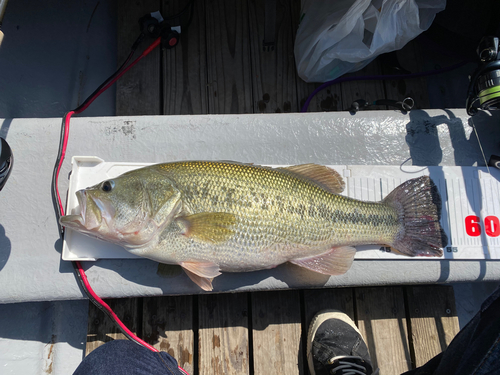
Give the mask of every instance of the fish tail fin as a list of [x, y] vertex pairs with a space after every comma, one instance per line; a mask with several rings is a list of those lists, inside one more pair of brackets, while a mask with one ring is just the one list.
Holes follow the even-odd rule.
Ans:
[[440, 224], [441, 208], [441, 198], [436, 186], [428, 176], [424, 176], [409, 180], [397, 187], [381, 202], [392, 207], [398, 211], [402, 227], [391, 246], [400, 253], [411, 256], [442, 256], [443, 252], [442, 249], [447, 243], [448, 239]]

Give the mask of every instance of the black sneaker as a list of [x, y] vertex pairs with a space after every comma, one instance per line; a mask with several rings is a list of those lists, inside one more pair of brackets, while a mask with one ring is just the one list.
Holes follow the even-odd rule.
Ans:
[[312, 319], [309, 329], [307, 341], [307, 355], [310, 373], [312, 375], [324, 375], [328, 374], [343, 375], [367, 375], [374, 374], [373, 371], [370, 358], [367, 347], [361, 334], [355, 324], [345, 313], [335, 310], [325, 310], [320, 312]]

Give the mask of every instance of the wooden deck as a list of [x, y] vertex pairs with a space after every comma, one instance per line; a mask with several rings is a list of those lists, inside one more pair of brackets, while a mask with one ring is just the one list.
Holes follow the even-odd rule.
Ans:
[[[348, 314], [357, 324], [367, 341], [374, 365], [381, 369], [381, 374], [398, 374], [422, 364], [445, 348], [458, 331], [453, 288], [446, 286], [397, 286], [336, 289], [303, 290], [110, 300], [110, 304], [131, 330], [156, 347], [173, 355], [190, 374], [308, 374], [305, 352], [308, 325], [315, 313], [326, 308], [340, 309]], [[180, 44], [172, 50], [162, 51], [156, 49], [117, 83], [117, 115], [147, 115], [298, 112], [307, 97], [319, 84], [305, 84], [296, 74], [293, 51], [294, 36], [300, 11], [300, 0], [277, 0], [276, 45], [274, 51], [263, 51], [264, 25], [264, 0], [233, 1], [232, 0], [195, 1], [191, 26], [182, 32]], [[401, 99], [411, 95], [417, 108], [429, 108], [426, 78], [403, 81], [359, 81], [332, 86], [321, 92], [312, 100], [309, 111], [346, 110], [354, 100]], [[137, 19], [146, 13], [160, 9], [164, 17], [180, 11], [188, 1], [128, 0], [120, 2], [118, 13], [118, 62], [123, 61], [137, 35]], [[123, 337], [98, 309], [90, 306], [87, 353], [109, 340]], [[418, 71], [421, 64], [422, 54], [417, 43], [411, 43], [397, 54], [405, 69]], [[355, 75], [391, 74], [379, 58]]]
[[[314, 315], [322, 309], [338, 309], [344, 311], [356, 322], [368, 345], [373, 364], [379, 367], [382, 374], [399, 374], [424, 363], [445, 349], [459, 330], [452, 287], [445, 286], [377, 287], [286, 291], [147, 298], [117, 299], [107, 301], [129, 328], [149, 343], [175, 357], [183, 368], [191, 374], [262, 374], [272, 372], [276, 374], [308, 374], [305, 352], [308, 326]], [[89, 315], [87, 354], [105, 342], [124, 337], [103, 313], [91, 305]]]

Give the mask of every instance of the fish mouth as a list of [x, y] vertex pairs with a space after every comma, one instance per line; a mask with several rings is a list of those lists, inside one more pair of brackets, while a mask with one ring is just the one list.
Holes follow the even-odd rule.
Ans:
[[133, 247], [140, 247], [149, 242], [157, 233], [158, 227], [154, 221], [146, 217], [141, 221], [137, 222], [137, 217], [130, 223], [122, 227], [117, 227], [114, 218], [116, 214], [116, 210], [112, 203], [95, 195], [90, 191], [84, 189], [76, 192], [80, 213], [77, 207], [75, 214], [66, 215], [59, 218], [59, 223], [63, 226], [89, 236], [122, 246]]
[[78, 190], [76, 194], [79, 204], [80, 210], [80, 214], [66, 215], [60, 218], [59, 223], [65, 227], [88, 233], [97, 230], [101, 226], [102, 220], [102, 216], [99, 209], [99, 205], [87, 194], [85, 190]]

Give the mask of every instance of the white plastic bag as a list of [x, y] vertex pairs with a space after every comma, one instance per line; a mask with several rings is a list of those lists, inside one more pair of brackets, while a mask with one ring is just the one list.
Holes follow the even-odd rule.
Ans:
[[447, 0], [304, 0], [301, 15], [301, 20], [297, 33], [295, 43], [295, 59], [299, 76], [306, 82], [325, 82], [336, 78], [346, 73], [361, 69], [380, 54], [400, 49], [408, 42], [430, 27], [435, 15], [445, 8]]

